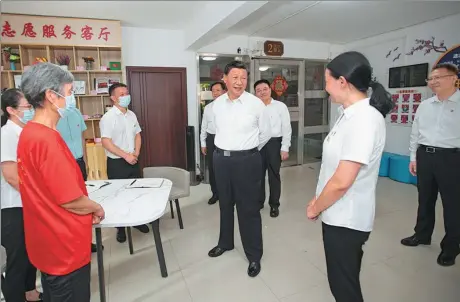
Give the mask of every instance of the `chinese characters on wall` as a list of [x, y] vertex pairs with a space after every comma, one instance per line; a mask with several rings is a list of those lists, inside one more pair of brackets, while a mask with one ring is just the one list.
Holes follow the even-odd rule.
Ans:
[[92, 45], [100, 45], [121, 46], [121, 27], [119, 21], [64, 18], [3, 14], [2, 17], [1, 33], [2, 43], [27, 43], [65, 45], [79, 45], [83, 44]]

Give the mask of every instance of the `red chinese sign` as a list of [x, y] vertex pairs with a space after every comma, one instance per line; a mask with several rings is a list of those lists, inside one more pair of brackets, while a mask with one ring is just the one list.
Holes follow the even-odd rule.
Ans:
[[280, 75], [279, 75], [277, 76], [276, 76], [271, 85], [271, 89], [279, 96], [280, 96], [287, 90], [288, 86], [288, 84], [284, 77]]
[[121, 27], [119, 21], [66, 18], [45, 17], [24, 15], [2, 14], [2, 32], [1, 34], [3, 43], [11, 43], [24, 44], [29, 43], [49, 45], [90, 45], [95, 46], [99, 45], [104, 46], [121, 46]]

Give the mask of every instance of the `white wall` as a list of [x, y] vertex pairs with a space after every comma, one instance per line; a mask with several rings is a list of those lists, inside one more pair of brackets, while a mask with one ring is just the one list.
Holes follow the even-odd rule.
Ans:
[[[424, 23], [389, 33], [373, 37], [345, 45], [345, 50], [356, 50], [361, 52], [366, 55], [374, 69], [374, 73], [378, 80], [386, 87], [388, 87], [388, 75], [390, 67], [423, 63], [429, 63], [431, 68], [435, 61], [440, 57], [441, 53], [432, 52], [425, 55], [423, 51], [415, 52], [412, 56], [406, 55], [415, 44], [415, 39], [430, 39], [435, 36], [435, 42], [438, 43], [443, 40], [448, 48], [460, 43], [460, 35], [458, 30], [460, 27], [460, 14]], [[392, 125], [387, 125], [387, 134], [386, 151], [402, 154], [408, 154], [409, 139], [411, 128], [402, 126]], [[402, 53], [399, 60], [393, 61], [394, 57], [393, 51], [389, 58], [385, 58], [389, 51], [399, 47], [395, 54]]]
[[[122, 27], [123, 51], [123, 66], [132, 66], [169, 67], [183, 67], [187, 68], [187, 96], [188, 124], [195, 127], [196, 155], [197, 163], [199, 158], [198, 128], [198, 108], [197, 99], [198, 89], [197, 85], [198, 81], [198, 69], [195, 52], [184, 50], [184, 35], [182, 31], [176, 30], [165, 30], [142, 28]], [[338, 46], [317, 42], [283, 40], [285, 51], [284, 57], [294, 58], [319, 59], [323, 60], [328, 59]], [[237, 54], [238, 47], [255, 49], [258, 41], [265, 41], [269, 38], [250, 37], [244, 36], [229, 36], [229, 37], [200, 49], [199, 52], [204, 52], [224, 54]]]

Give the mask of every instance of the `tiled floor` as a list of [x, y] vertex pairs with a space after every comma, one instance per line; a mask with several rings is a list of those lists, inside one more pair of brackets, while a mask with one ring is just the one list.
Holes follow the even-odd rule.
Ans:
[[[247, 266], [238, 231], [234, 232], [236, 249], [214, 260], [207, 256], [208, 250], [217, 244], [219, 228], [219, 205], [208, 206], [209, 186], [203, 185], [192, 188], [191, 197], [181, 201], [185, 230], [180, 230], [176, 219], [171, 219], [169, 213], [165, 214], [160, 224], [169, 277], [161, 278], [152, 233], [145, 235], [133, 230], [135, 254], [130, 256], [127, 244], [118, 244], [115, 239], [115, 230], [104, 230], [105, 260], [108, 302], [156, 301], [163, 302], [327, 302], [333, 301], [328, 285], [319, 222], [314, 223], [307, 220], [305, 214], [305, 206], [314, 193], [318, 171], [317, 164], [282, 169], [283, 190], [281, 200], [281, 215], [276, 219], [270, 218], [267, 206], [263, 211], [264, 256], [260, 275], [254, 279], [246, 275]], [[432, 246], [414, 248], [402, 247], [399, 242], [402, 237], [411, 235], [415, 218], [417, 193], [415, 186], [400, 184], [383, 177], [379, 180], [375, 227], [366, 246], [361, 277], [365, 301], [377, 302], [460, 302], [460, 257], [456, 266], [448, 268], [438, 267], [436, 260], [439, 250], [439, 243], [443, 235], [442, 208], [439, 203], [436, 228]], [[93, 261], [92, 288], [93, 301], [99, 301], [96, 257]]]

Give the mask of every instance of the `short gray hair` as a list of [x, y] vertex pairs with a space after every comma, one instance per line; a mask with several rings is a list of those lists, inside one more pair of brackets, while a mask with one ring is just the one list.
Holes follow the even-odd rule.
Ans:
[[39, 63], [29, 67], [22, 75], [21, 84], [21, 89], [28, 101], [34, 108], [41, 108], [45, 99], [45, 93], [48, 89], [63, 94], [62, 89], [65, 84], [72, 84], [74, 80], [73, 75], [67, 70], [63, 69], [57, 65], [50, 63]]

